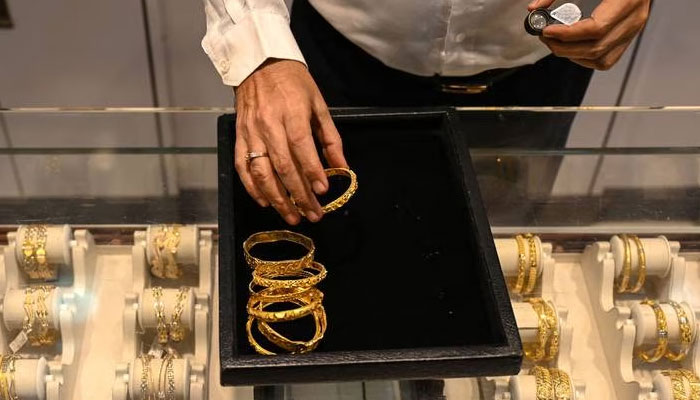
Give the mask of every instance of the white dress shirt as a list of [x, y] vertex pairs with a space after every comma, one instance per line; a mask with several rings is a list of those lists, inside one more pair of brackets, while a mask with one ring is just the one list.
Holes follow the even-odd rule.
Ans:
[[[528, 0], [310, 0], [310, 2], [329, 23], [351, 41], [390, 67], [417, 75], [471, 76], [489, 69], [513, 67], [533, 63], [550, 53], [547, 47], [524, 30], [523, 22], [527, 13]], [[284, 0], [204, 0], [207, 23], [207, 31], [202, 41], [203, 48], [227, 85], [237, 86], [268, 58], [290, 59], [305, 62], [289, 27], [289, 12]]]

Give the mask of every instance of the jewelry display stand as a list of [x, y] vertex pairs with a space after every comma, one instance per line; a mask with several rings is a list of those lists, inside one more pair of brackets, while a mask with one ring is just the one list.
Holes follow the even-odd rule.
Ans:
[[[588, 290], [591, 306], [597, 325], [609, 371], [616, 397], [620, 399], [673, 399], [669, 379], [658, 375], [659, 370], [685, 368], [697, 373], [700, 369], [700, 352], [695, 344], [695, 333], [691, 343], [692, 347], [684, 361], [676, 362], [662, 359], [654, 363], [643, 363], [636, 355], [636, 349], [641, 346], [646, 350], [654, 347], [657, 340], [656, 318], [651, 307], [639, 303], [646, 298], [658, 301], [666, 317], [669, 346], [677, 348], [679, 340], [679, 325], [674, 308], [662, 302], [671, 300], [680, 303], [685, 310], [694, 333], [699, 330], [697, 309], [700, 298], [697, 255], [692, 255], [694, 262], [688, 262], [680, 253], [680, 243], [669, 241], [664, 237], [640, 238], [646, 258], [646, 282], [639, 293], [618, 293], [616, 283], [623, 270], [624, 246], [621, 237], [613, 236], [609, 242], [597, 242], [586, 247], [581, 260], [581, 266]], [[639, 266], [639, 258], [635, 242], [630, 240], [631, 270], [631, 283], [633, 286]], [[692, 264], [693, 273], [689, 273]]]
[[133, 396], [134, 388], [140, 388], [141, 370], [139, 355], [143, 352], [148, 352], [154, 337], [158, 323], [155, 312], [152, 288], [156, 286], [162, 287], [163, 295], [161, 299], [166, 322], [170, 323], [177, 302], [176, 298], [181, 287], [187, 287], [187, 295], [183, 303], [181, 322], [186, 334], [184, 340], [173, 345], [181, 357], [175, 360], [180, 372], [175, 374], [179, 390], [178, 399], [203, 400], [207, 398], [207, 387], [211, 331], [210, 314], [210, 302], [213, 286], [212, 273], [213, 251], [212, 232], [208, 230], [200, 231], [196, 225], [179, 226], [179, 240], [175, 254], [175, 259], [183, 271], [181, 279], [164, 279], [153, 277], [150, 270], [154, 257], [153, 234], [154, 226], [150, 226], [144, 231], [135, 231], [134, 236], [134, 244], [131, 249], [131, 257], [132, 267], [130, 277], [132, 291], [125, 294], [123, 317], [123, 349], [120, 362], [115, 367], [116, 377], [112, 393], [112, 399], [137, 399], [139, 395]]
[[72, 231], [68, 225], [48, 225], [46, 229], [45, 251], [48, 264], [57, 268], [57, 279], [49, 282], [29, 278], [20, 265], [23, 259], [22, 246], [27, 226], [20, 226], [17, 231], [8, 233], [8, 244], [2, 253], [4, 266], [0, 275], [0, 290], [3, 326], [0, 330], [0, 351], [4, 354], [10, 354], [10, 343], [22, 329], [25, 313], [24, 307], [25, 291], [27, 287], [49, 286], [53, 287], [45, 301], [49, 326], [58, 333], [55, 345], [35, 347], [25, 344], [17, 353], [16, 370], [14, 376], [18, 396], [23, 399], [56, 400], [73, 398], [73, 390], [77, 369], [76, 357], [82, 346], [89, 300], [86, 290], [92, 279], [92, 273], [95, 260], [95, 246], [91, 234], [86, 230]]

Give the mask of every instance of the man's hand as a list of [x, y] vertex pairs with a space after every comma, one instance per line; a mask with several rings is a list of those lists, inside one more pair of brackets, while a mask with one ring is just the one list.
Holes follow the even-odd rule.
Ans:
[[[291, 195], [310, 221], [315, 222], [321, 219], [322, 210], [314, 194], [322, 194], [328, 190], [328, 182], [316, 149], [312, 134], [314, 130], [323, 149], [323, 154], [331, 167], [348, 167], [343, 154], [341, 139], [320, 92], [305, 66], [299, 62], [287, 60], [268, 60], [235, 89], [237, 118], [236, 127], [235, 166], [245, 188], [258, 204], [264, 207], [272, 205], [290, 225], [300, 222], [300, 214], [289, 199]], [[245, 156], [250, 152], [267, 153], [269, 157], [260, 157], [247, 161]]]
[[[602, 0], [598, 7], [593, 11], [591, 17], [582, 20], [570, 26], [559, 24], [547, 26], [544, 30], [541, 39], [556, 56], [568, 58], [572, 61], [585, 67], [602, 70], [608, 70], [618, 61], [631, 42], [644, 26], [648, 18], [650, 6], [650, 0]], [[537, 8], [548, 7], [552, 4], [554, 0], [535, 0], [527, 6], [530, 11]]]

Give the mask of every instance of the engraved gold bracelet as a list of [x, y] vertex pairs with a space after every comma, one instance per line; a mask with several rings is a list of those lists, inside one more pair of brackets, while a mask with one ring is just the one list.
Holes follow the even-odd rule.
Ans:
[[172, 225], [170, 226], [164, 225], [157, 228], [152, 228], [152, 232], [157, 229], [159, 231], [153, 235], [152, 244], [152, 251], [153, 257], [151, 271], [153, 275], [160, 278], [177, 279], [182, 276], [182, 272], [177, 263], [176, 257], [177, 251], [180, 241], [179, 225]]
[[525, 289], [524, 294], [530, 294], [534, 290], [536, 283], [537, 279], [538, 259], [537, 249], [535, 236], [529, 233], [524, 236], [528, 241], [529, 249], [529, 256], [530, 264], [528, 280], [527, 285]]
[[[310, 265], [314, 257], [315, 249], [315, 245], [311, 239], [301, 234], [285, 230], [259, 232], [252, 235], [243, 243], [244, 255], [247, 263], [252, 269], [258, 271], [262, 274], [276, 274], [281, 275], [297, 273]], [[285, 241], [295, 243], [304, 247], [308, 251], [302, 258], [291, 260], [269, 261], [252, 256], [250, 252], [253, 247], [259, 244], [278, 242], [279, 241]]]
[[664, 312], [656, 301], [647, 299], [641, 302], [641, 304], [650, 306], [653, 310], [656, 318], [657, 340], [657, 346], [653, 349], [651, 353], [644, 351], [639, 351], [638, 356], [644, 361], [648, 363], [654, 363], [663, 357], [666, 352], [668, 341], [668, 330], [666, 317]]
[[518, 274], [514, 289], [513, 288], [514, 293], [521, 293], [525, 282], [526, 272], [527, 260], [525, 252], [525, 244], [524, 239], [522, 235], [516, 235], [515, 239], [516, 241], [518, 252]]
[[660, 372], [661, 374], [670, 378], [672, 385], [672, 396], [673, 400], [697, 400], [697, 397], [693, 398], [692, 395], [692, 385], [691, 388], [691, 394], [689, 395], [686, 389], [685, 381], [687, 377], [679, 370], [665, 370]]
[[56, 334], [55, 330], [51, 329], [48, 317], [48, 309], [46, 304], [46, 300], [54, 288], [50, 286], [41, 286], [32, 292], [38, 296], [34, 299], [36, 307], [35, 311], [36, 319], [38, 320], [40, 328], [39, 332], [31, 337], [30, 345], [35, 346], [40, 346], [49, 345], [55, 343], [56, 338]]
[[526, 344], [523, 346], [526, 357], [535, 362], [541, 361], [546, 356], [546, 346], [552, 332], [550, 328], [548, 319], [545, 313], [543, 301], [534, 301], [531, 298], [529, 302], [538, 317], [537, 344]]
[[551, 376], [549, 370], [543, 367], [536, 366], [531, 369], [530, 373], [535, 376], [536, 382], [536, 400], [551, 400], [554, 393], [554, 389], [552, 383]]
[[624, 252], [623, 257], [623, 262], [621, 275], [617, 290], [618, 293], [625, 293], [628, 289], [629, 282], [631, 271], [631, 250], [628, 236], [626, 234], [622, 234], [620, 237], [623, 243]]
[[151, 398], [150, 393], [150, 389], [149, 382], [151, 375], [150, 368], [151, 356], [146, 354], [141, 354], [140, 359], [142, 365], [142, 369], [140, 386], [141, 396], [141, 400], [143, 400]]
[[[288, 310], [276, 311], [265, 311], [265, 307], [280, 302], [264, 302], [255, 298], [250, 298], [247, 307], [248, 314], [253, 317], [268, 322], [282, 322], [295, 320], [310, 314], [321, 305], [324, 294], [317, 289], [314, 289], [306, 296], [295, 299], [304, 303], [300, 307]], [[295, 301], [287, 301], [292, 303]]]
[[700, 400], [700, 380], [697, 375], [695, 375], [692, 371], [685, 369], [679, 369], [678, 372], [681, 375], [686, 379], [689, 384], [690, 388], [690, 397], [689, 395], [690, 400]]
[[[327, 177], [336, 176], [344, 176], [350, 178], [350, 184], [344, 193], [339, 197], [326, 205], [322, 206], [322, 213], [325, 214], [337, 210], [347, 203], [357, 190], [358, 186], [357, 177], [355, 173], [351, 170], [346, 168], [329, 168], [324, 170]], [[297, 207], [297, 211], [303, 216], [306, 214], [296, 204], [294, 198], [290, 196], [292, 203]]]
[[[305, 268], [305, 271], [312, 270], [316, 272], [316, 273], [304, 278], [296, 279], [274, 279], [270, 277], [267, 277], [257, 271], [253, 270], [253, 277], [252, 284], [260, 286], [274, 288], [279, 288], [283, 287], [287, 288], [302, 287], [309, 287], [314, 286], [321, 282], [327, 275], [327, 272], [324, 266], [320, 263], [313, 261], [310, 265]], [[289, 275], [285, 275], [287, 278]]]
[[693, 336], [693, 329], [689, 319], [682, 305], [674, 301], [667, 302], [674, 308], [678, 320], [680, 336], [680, 348], [677, 354], [668, 349], [665, 355], [666, 358], [672, 361], [681, 361], [685, 359], [690, 349]]
[[164, 313], [164, 305], [162, 300], [163, 292], [162, 287], [153, 287], [151, 290], [154, 301], [153, 305], [156, 318], [157, 322], [157, 339], [160, 344], [167, 344], [169, 335], [168, 332], [168, 327]]
[[558, 316], [555, 308], [553, 304], [549, 301], [545, 301], [540, 298], [534, 300], [538, 300], [542, 303], [544, 312], [548, 323], [551, 334], [549, 340], [549, 349], [548, 353], [544, 359], [544, 361], [551, 361], [557, 356], [559, 348], [559, 329]]
[[169, 335], [171, 340], [175, 342], [179, 342], [183, 340], [185, 336], [185, 332], [184, 328], [182, 324], [181, 317], [184, 310], [186, 300], [188, 295], [189, 289], [188, 287], [182, 286], [178, 291], [176, 299], [176, 304], [173, 313], [171, 317], [171, 322], [169, 330]]
[[630, 291], [630, 293], [638, 293], [642, 289], [645, 282], [646, 276], [646, 256], [644, 248], [642, 243], [638, 236], [634, 235], [629, 235], [635, 243], [637, 250], [638, 258], [637, 277], [637, 281], [634, 287]]
[[56, 267], [51, 266], [48, 262], [46, 250], [47, 234], [47, 225], [29, 225], [23, 228], [23, 234], [22, 251], [23, 259], [21, 264], [23, 269], [30, 279], [35, 280], [54, 280], [57, 276], [57, 271]]
[[551, 376], [554, 383], [554, 400], [571, 400], [572, 396], [571, 379], [567, 373], [559, 369], [555, 368], [551, 368], [550, 371]]
[[[316, 329], [313, 338], [308, 341], [299, 341], [291, 340], [282, 335], [275, 330], [267, 323], [261, 320], [257, 320], [257, 325], [260, 332], [271, 342], [283, 349], [293, 354], [300, 354], [312, 351], [316, 348], [323, 337], [327, 327], [327, 318], [323, 306], [319, 306], [314, 310], [313, 314]], [[295, 300], [291, 302], [301, 305], [303, 304], [301, 301]]]

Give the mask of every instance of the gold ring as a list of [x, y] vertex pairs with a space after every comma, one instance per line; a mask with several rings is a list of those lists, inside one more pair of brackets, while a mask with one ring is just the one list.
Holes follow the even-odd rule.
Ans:
[[[301, 234], [285, 230], [278, 230], [276, 231], [269, 231], [259, 232], [252, 235], [243, 243], [244, 254], [247, 263], [251, 268], [264, 274], [273, 274], [284, 275], [296, 273], [310, 265], [314, 257], [315, 249], [313, 241], [309, 238]], [[306, 248], [307, 252], [304, 256], [298, 259], [291, 260], [269, 261], [260, 259], [255, 257], [250, 254], [251, 249], [258, 244], [273, 243], [273, 242], [284, 241], [298, 244]]]
[[641, 304], [650, 306], [653, 310], [656, 318], [657, 334], [657, 346], [653, 349], [651, 353], [644, 351], [639, 351], [639, 357], [644, 361], [648, 363], [654, 363], [663, 357], [666, 352], [668, 341], [668, 330], [666, 317], [663, 311], [657, 302], [653, 300], [645, 299]]
[[676, 315], [678, 319], [680, 335], [680, 348], [678, 353], [673, 353], [669, 348], [664, 357], [672, 361], [681, 361], [685, 359], [690, 349], [693, 336], [693, 329], [690, 323], [690, 321], [683, 307], [678, 303], [674, 301], [667, 302], [674, 308]]
[[637, 248], [638, 258], [638, 270], [637, 281], [634, 287], [630, 291], [630, 293], [638, 293], [642, 288], [645, 282], [646, 276], [646, 257], [644, 248], [642, 243], [638, 236], [634, 235], [629, 236], [634, 240]]
[[623, 242], [624, 246], [624, 253], [623, 260], [622, 273], [618, 287], [618, 293], [623, 293], [627, 291], [630, 277], [631, 269], [631, 250], [628, 236], [625, 233], [620, 236]]
[[[346, 168], [329, 168], [324, 170], [327, 177], [336, 176], [345, 176], [350, 179], [350, 183], [347, 189], [341, 196], [322, 207], [322, 213], [325, 214], [337, 210], [347, 203], [357, 190], [358, 186], [357, 177], [355, 173], [351, 170]], [[304, 212], [297, 205], [297, 211], [303, 216], [305, 216]], [[296, 203], [293, 197], [290, 198], [292, 202], [296, 207]]]

